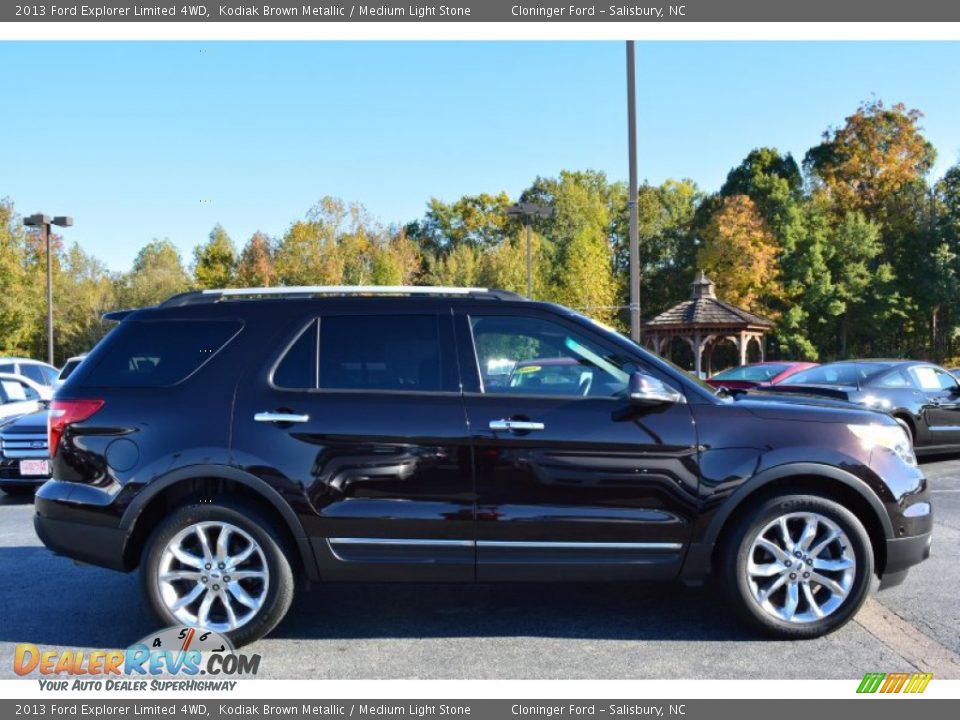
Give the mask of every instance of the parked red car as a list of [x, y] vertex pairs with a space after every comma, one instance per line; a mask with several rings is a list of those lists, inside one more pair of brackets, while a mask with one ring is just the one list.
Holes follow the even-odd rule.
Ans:
[[800, 371], [817, 366], [817, 363], [805, 362], [760, 362], [727, 369], [715, 375], [706, 381], [710, 385], [718, 388], [737, 389], [744, 390], [763, 385], [773, 384], [781, 381]]

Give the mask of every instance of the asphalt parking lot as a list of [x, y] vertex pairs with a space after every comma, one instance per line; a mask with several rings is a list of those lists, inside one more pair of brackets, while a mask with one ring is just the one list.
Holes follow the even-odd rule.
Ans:
[[[932, 559], [913, 570], [904, 584], [873, 596], [853, 623], [823, 639], [793, 643], [765, 640], [737, 626], [714, 591], [671, 585], [369, 585], [317, 586], [299, 594], [289, 615], [272, 635], [248, 648], [262, 655], [261, 678], [587, 678], [591, 679], [658, 678], [855, 678], [866, 672], [925, 670], [941, 678], [960, 678], [960, 554], [960, 457], [923, 462], [934, 495], [936, 524]], [[0, 677], [14, 677], [12, 662], [15, 644], [28, 641], [46, 647], [90, 649], [124, 647], [155, 629], [141, 601], [138, 577], [75, 564], [44, 549], [33, 531], [31, 501], [0, 497]]]

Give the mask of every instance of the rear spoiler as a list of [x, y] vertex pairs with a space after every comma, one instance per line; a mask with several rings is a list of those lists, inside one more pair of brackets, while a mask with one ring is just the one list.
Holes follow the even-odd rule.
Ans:
[[132, 309], [128, 309], [124, 310], [119, 310], [107, 312], [102, 314], [101, 319], [104, 321], [108, 321], [119, 322], [126, 318], [129, 315], [135, 311]]

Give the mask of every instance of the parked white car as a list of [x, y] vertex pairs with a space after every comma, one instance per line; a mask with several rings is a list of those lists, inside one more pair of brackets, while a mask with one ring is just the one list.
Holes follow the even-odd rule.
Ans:
[[87, 355], [87, 353], [83, 353], [83, 354], [69, 358], [64, 364], [54, 384], [55, 387], [62, 385]]
[[41, 401], [50, 399], [52, 395], [52, 388], [37, 383], [26, 377], [10, 373], [0, 373], [0, 424], [6, 419], [36, 412], [41, 409]]
[[0, 373], [8, 373], [23, 376], [35, 383], [44, 386], [53, 387], [60, 372], [57, 368], [44, 362], [27, 358], [13, 357], [0, 357]]

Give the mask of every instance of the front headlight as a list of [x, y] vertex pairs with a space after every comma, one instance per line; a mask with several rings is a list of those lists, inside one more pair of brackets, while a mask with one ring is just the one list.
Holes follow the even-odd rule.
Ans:
[[861, 441], [865, 449], [883, 448], [892, 452], [902, 459], [907, 465], [916, 466], [917, 462], [910, 440], [905, 430], [898, 425], [860, 424], [847, 424], [848, 429]]
[[873, 409], [885, 410], [889, 410], [892, 406], [891, 402], [885, 398], [878, 397], [873, 395], [865, 395], [859, 402]]

